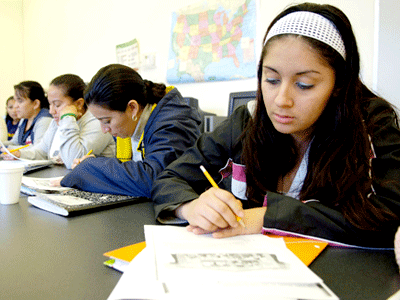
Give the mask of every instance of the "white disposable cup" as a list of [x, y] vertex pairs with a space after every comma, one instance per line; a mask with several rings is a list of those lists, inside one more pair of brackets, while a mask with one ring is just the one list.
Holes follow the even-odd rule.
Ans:
[[10, 162], [0, 162], [0, 203], [5, 205], [10, 204], [15, 204], [19, 202], [21, 182], [24, 169], [24, 166]]

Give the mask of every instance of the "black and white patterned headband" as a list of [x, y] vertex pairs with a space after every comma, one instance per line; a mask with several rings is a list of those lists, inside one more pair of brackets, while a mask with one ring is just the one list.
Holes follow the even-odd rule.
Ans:
[[334, 49], [346, 60], [346, 53], [344, 43], [342, 38], [335, 25], [329, 20], [318, 14], [306, 11], [300, 11], [291, 13], [283, 17], [276, 22], [269, 31], [265, 40], [265, 44], [270, 39], [275, 36], [283, 34], [295, 34], [310, 37], [320, 41], [328, 45]]

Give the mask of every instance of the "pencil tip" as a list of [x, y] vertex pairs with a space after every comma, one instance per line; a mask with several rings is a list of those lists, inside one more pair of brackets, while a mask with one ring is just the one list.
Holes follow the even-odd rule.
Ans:
[[237, 220], [242, 227], [246, 228], [244, 221], [239, 217], [237, 215]]

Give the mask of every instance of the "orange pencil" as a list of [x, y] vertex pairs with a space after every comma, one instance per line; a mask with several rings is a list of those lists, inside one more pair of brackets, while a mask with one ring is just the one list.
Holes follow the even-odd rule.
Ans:
[[11, 153], [19, 150], [27, 147], [31, 145], [29, 144], [13, 149], [9, 150], [10, 153], [11, 151]]

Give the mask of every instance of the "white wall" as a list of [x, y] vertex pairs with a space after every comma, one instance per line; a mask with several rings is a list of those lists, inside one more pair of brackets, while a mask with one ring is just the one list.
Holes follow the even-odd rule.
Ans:
[[23, 31], [22, 8], [22, 0], [2, 0], [0, 3], [0, 81], [0, 116], [5, 115], [5, 102], [14, 92], [13, 86], [22, 80], [23, 76], [23, 57]]
[[375, 56], [374, 89], [382, 96], [389, 100], [398, 108], [400, 108], [400, 70], [399, 66], [400, 50], [400, 4], [399, 0], [375, 0], [379, 5], [376, 11], [376, 20], [379, 21], [375, 29], [376, 31], [377, 43], [375, 46]]
[[[135, 38], [139, 41], [141, 53], [157, 52], [157, 68], [153, 70], [139, 71], [144, 78], [158, 82], [166, 82], [166, 74], [172, 12], [187, 5], [200, 2], [203, 0], [148, 0], [144, 1], [136, 0], [31, 0], [23, 2], [25, 65], [24, 79], [38, 80], [45, 88], [54, 77], [66, 73], [75, 73], [88, 82], [100, 67], [116, 61], [115, 46]], [[315, 2], [332, 4], [343, 10], [352, 22], [357, 37], [361, 55], [364, 81], [371, 87], [374, 37], [374, 25], [372, 21], [374, 16], [374, 0], [327, 0]], [[202, 109], [226, 116], [229, 92], [256, 90], [256, 78], [243, 80], [206, 83], [182, 84], [176, 85], [183, 95], [198, 98]], [[288, 0], [260, 0], [258, 44], [256, 52], [260, 52], [260, 42], [270, 21], [284, 8], [293, 2]]]

